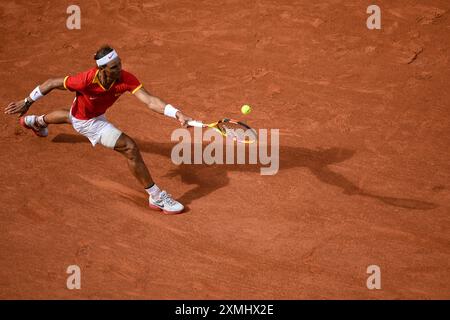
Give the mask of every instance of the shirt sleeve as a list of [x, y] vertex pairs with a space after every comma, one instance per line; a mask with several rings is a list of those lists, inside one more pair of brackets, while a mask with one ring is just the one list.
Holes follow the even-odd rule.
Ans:
[[81, 92], [82, 91], [86, 88], [89, 83], [88, 74], [88, 72], [83, 72], [72, 76], [66, 76], [64, 79], [64, 87], [68, 90], [73, 91], [77, 91]]
[[143, 86], [139, 80], [132, 74], [128, 72], [125, 75], [124, 79], [127, 86], [127, 90], [133, 94], [137, 91]]

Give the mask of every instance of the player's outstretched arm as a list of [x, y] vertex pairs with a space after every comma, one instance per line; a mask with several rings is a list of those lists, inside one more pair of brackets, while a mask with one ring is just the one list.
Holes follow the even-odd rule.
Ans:
[[134, 93], [137, 98], [142, 102], [148, 106], [152, 111], [171, 117], [175, 118], [179, 121], [182, 126], [187, 126], [188, 121], [193, 119], [185, 115], [179, 110], [175, 108], [169, 104], [167, 104], [159, 98], [151, 95], [148, 91], [147, 92], [143, 86], [139, 90]]
[[32, 104], [39, 99], [54, 89], [58, 89], [65, 90], [64, 83], [64, 78], [54, 78], [46, 80], [43, 84], [38, 86], [32, 91], [28, 97], [19, 101], [9, 103], [5, 110], [5, 114], [12, 114], [19, 113], [19, 117], [26, 113]]

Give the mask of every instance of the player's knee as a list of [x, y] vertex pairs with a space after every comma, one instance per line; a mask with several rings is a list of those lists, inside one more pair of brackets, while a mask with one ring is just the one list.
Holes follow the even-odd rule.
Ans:
[[132, 139], [128, 139], [126, 145], [125, 150], [125, 154], [128, 159], [132, 160], [136, 159], [139, 155], [139, 150], [137, 145]]

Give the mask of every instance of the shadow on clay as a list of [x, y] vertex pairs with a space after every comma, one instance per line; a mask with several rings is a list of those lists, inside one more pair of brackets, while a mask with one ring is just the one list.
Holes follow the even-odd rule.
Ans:
[[[304, 167], [310, 170], [321, 182], [341, 188], [346, 195], [357, 195], [371, 198], [392, 206], [408, 209], [419, 210], [430, 210], [438, 207], [437, 204], [418, 200], [377, 195], [360, 188], [341, 174], [331, 170], [328, 166], [334, 164], [342, 162], [350, 158], [355, 154], [354, 150], [339, 148], [332, 148], [320, 150], [313, 150], [300, 147], [280, 146], [280, 171], [295, 168]], [[228, 185], [230, 181], [227, 173], [232, 171], [260, 173], [260, 165], [231, 165], [181, 164], [175, 169], [168, 172], [164, 177], [171, 177], [180, 176], [183, 183], [196, 186], [178, 198], [181, 203], [188, 204]], [[165, 143], [151, 142], [135, 139], [142, 152], [161, 155], [170, 158], [172, 148], [175, 143]], [[66, 134], [59, 134], [51, 140], [56, 143], [88, 143], [87, 139], [80, 135]]]

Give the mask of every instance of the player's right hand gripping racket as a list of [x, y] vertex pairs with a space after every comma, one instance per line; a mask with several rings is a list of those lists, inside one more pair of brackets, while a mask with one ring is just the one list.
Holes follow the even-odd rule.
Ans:
[[256, 131], [243, 122], [231, 119], [225, 118], [216, 122], [205, 124], [203, 122], [194, 120], [188, 121], [188, 125], [194, 127], [210, 128], [214, 129], [222, 134], [223, 136], [231, 138], [237, 142], [242, 143], [253, 143], [257, 140], [257, 136]]

